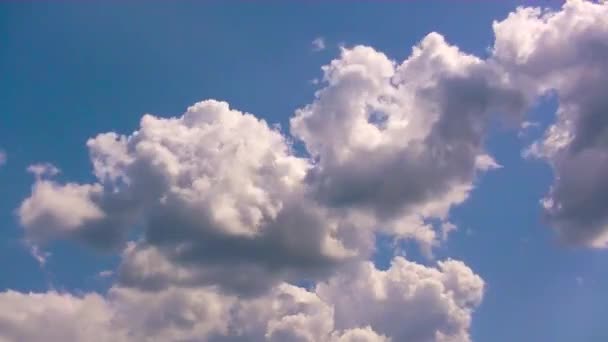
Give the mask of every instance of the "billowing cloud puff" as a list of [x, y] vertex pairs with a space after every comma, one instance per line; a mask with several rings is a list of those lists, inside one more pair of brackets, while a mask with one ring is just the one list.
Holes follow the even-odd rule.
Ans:
[[556, 123], [547, 130], [543, 139], [532, 146], [528, 153], [548, 160], [555, 172], [555, 182], [542, 203], [547, 222], [556, 230], [561, 240], [568, 244], [595, 247], [608, 247], [608, 181], [605, 176], [608, 172], [608, 99], [605, 94], [605, 88], [608, 81], [608, 2], [598, 3], [579, 0], [572, 0], [565, 3], [560, 11], [554, 12], [531, 8], [520, 8], [503, 21], [494, 23], [496, 38], [493, 57], [502, 64], [507, 72], [525, 88], [534, 89], [539, 93], [554, 91], [559, 101]]
[[[272, 283], [277, 275], [297, 274], [300, 278], [312, 275], [361, 253], [370, 253], [373, 246], [371, 232], [358, 233], [357, 223], [337, 216], [307, 197], [303, 180], [309, 167], [307, 159], [295, 157], [286, 138], [253, 115], [231, 110], [225, 102], [205, 101], [192, 106], [182, 117], [165, 119], [147, 115], [142, 118], [139, 130], [128, 136], [111, 133], [101, 134], [87, 142], [98, 183], [91, 184], [60, 184], [38, 176], [30, 197], [23, 202], [18, 212], [29, 238], [35, 241], [72, 236], [96, 247], [105, 248], [117, 246], [132, 228], [143, 227], [144, 236], [139, 245], [126, 254], [126, 265], [153, 264], [157, 275], [163, 264], [144, 260], [157, 255], [170, 264], [167, 269], [202, 270], [205, 276], [196, 278], [223, 285], [228, 289], [238, 288], [242, 283], [255, 289], [256, 282], [244, 279], [255, 274], [259, 282]], [[131, 279], [147, 272], [143, 270], [134, 270]], [[240, 276], [232, 273], [237, 269], [244, 271]], [[150, 286], [146, 277], [141, 286]]]
[[262, 296], [246, 299], [219, 293], [212, 287], [188, 288], [169, 288], [155, 292], [147, 292], [125, 287], [114, 287], [104, 296], [93, 294], [78, 296], [53, 292], [38, 294], [27, 294], [11, 291], [0, 293], [0, 306], [11, 310], [0, 310], [0, 341], [27, 341], [32, 342], [54, 340], [73, 342], [90, 340], [93, 335], [96, 341], [237, 341], [318, 342], [457, 341], [469, 341], [468, 330], [472, 310], [481, 302], [484, 282], [462, 263], [454, 261], [441, 262], [437, 268], [428, 268], [397, 257], [387, 271], [376, 270], [370, 262], [359, 264], [348, 272], [333, 277], [327, 282], [322, 282], [312, 291], [284, 283], [276, 286]]
[[481, 302], [484, 284], [481, 278], [473, 273], [463, 262], [449, 260], [438, 264], [438, 268], [429, 268], [398, 257], [393, 260], [390, 268], [385, 271], [378, 270], [370, 263], [361, 264], [351, 273], [345, 272], [324, 283], [317, 285], [317, 292], [322, 299], [334, 305], [335, 309], [336, 324], [338, 328], [343, 328], [368, 324], [375, 330], [391, 337], [396, 341], [469, 341], [468, 332], [472, 310]]
[[329, 207], [348, 211], [357, 210], [360, 215], [369, 215], [376, 225], [395, 235], [417, 239], [424, 244], [431, 245], [436, 241], [435, 230], [427, 224], [428, 219], [446, 220], [450, 208], [466, 199], [478, 172], [499, 166], [482, 148], [489, 114], [497, 112], [519, 113], [525, 108], [526, 98], [510, 84], [509, 79], [500, 76], [493, 65], [460, 51], [447, 43], [441, 35], [432, 32], [414, 49], [411, 56], [399, 65], [371, 47], [358, 46], [351, 49], [343, 49], [341, 57], [323, 68], [326, 87], [317, 92], [314, 103], [299, 110], [291, 121], [292, 133], [304, 142], [315, 163], [307, 176], [307, 181], [313, 188], [317, 199]]

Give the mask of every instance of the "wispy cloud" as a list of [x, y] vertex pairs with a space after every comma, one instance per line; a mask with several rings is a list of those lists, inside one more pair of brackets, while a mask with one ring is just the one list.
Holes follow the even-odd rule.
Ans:
[[312, 41], [312, 45], [313, 51], [321, 51], [326, 49], [326, 45], [325, 40], [323, 37], [317, 37]]

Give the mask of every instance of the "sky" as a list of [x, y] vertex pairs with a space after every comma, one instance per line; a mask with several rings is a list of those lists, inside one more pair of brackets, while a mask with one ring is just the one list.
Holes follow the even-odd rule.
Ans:
[[0, 2], [0, 341], [315, 341], [328, 342], [607, 341], [608, 232], [608, 104], [604, 93], [608, 72], [608, 3], [581, 0], [549, 1], [345, 1], [199, 2], [195, 1], [109, 2]]

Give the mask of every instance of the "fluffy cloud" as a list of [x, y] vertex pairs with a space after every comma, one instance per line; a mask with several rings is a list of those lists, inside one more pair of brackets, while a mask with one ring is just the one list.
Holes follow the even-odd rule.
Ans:
[[210, 100], [194, 104], [181, 117], [165, 118], [144, 114], [138, 130], [129, 135], [105, 132], [87, 142], [97, 182], [89, 184], [59, 183], [50, 178], [58, 171], [47, 164], [30, 167], [37, 177], [30, 197], [24, 200], [17, 213], [30, 241], [37, 244], [59, 238], [72, 238], [101, 249], [119, 248], [132, 228], [140, 228], [144, 236], [125, 251], [119, 279], [130, 286], [160, 289], [177, 284], [185, 286], [217, 285], [226, 290], [243, 294], [260, 292], [281, 281], [315, 280], [332, 274], [338, 266], [368, 258], [373, 251], [375, 232], [382, 231], [398, 238], [416, 239], [427, 253], [455, 227], [448, 220], [449, 208], [466, 200], [478, 173], [499, 166], [483, 149], [486, 123], [493, 112], [519, 112], [526, 101], [493, 66], [446, 43], [442, 36], [432, 32], [413, 51], [411, 56], [399, 65], [371, 47], [344, 48], [340, 57], [324, 67], [325, 87], [318, 92], [313, 103], [297, 111], [291, 122], [292, 135], [304, 143], [309, 157], [298, 157], [291, 149], [290, 138], [250, 114], [231, 109], [226, 103]]
[[98, 185], [83, 185], [71, 183], [60, 185], [52, 181], [44, 180], [38, 180], [32, 190], [32, 196], [24, 201], [18, 211], [21, 224], [28, 228], [29, 237], [36, 241], [44, 240], [48, 237], [75, 234], [79, 233], [79, 228], [90, 221], [98, 221], [105, 217], [104, 212], [93, 202], [92, 197], [100, 195], [102, 188]]
[[111, 329], [112, 323], [112, 311], [102, 296], [91, 294], [81, 297], [75, 297], [71, 295], [52, 292], [36, 294], [26, 294], [13, 291], [8, 291], [0, 294], [0, 301], [4, 310], [0, 310], [0, 341], [4, 342], [25, 341], [87, 341], [91, 335], [95, 335], [98, 341], [108, 342], [116, 340], [116, 332]]
[[461, 262], [450, 260], [438, 263], [438, 268], [429, 268], [398, 257], [393, 260], [391, 267], [385, 271], [377, 270], [370, 262], [361, 264], [352, 273], [346, 272], [317, 286], [317, 292], [324, 301], [332, 303], [335, 308], [335, 318], [338, 329], [369, 324], [374, 330], [393, 338], [394, 341], [469, 341], [468, 330], [470, 323], [472, 310], [481, 302], [484, 284], [481, 278], [473, 273], [466, 265]]
[[549, 161], [555, 172], [555, 182], [542, 202], [546, 221], [554, 228], [563, 242], [574, 245], [596, 247], [608, 247], [608, 182], [605, 176], [608, 171], [608, 101], [604, 90], [608, 79], [608, 4], [578, 0], [569, 0], [557, 13], [533, 8], [520, 8], [503, 21], [494, 23], [496, 38], [494, 57], [522, 87], [539, 93], [555, 92], [559, 100], [556, 123], [547, 130], [543, 139], [532, 146], [528, 153]]
[[[195, 104], [180, 116], [171, 118], [143, 115], [137, 131], [124, 135], [109, 131], [87, 141], [96, 181], [89, 184], [56, 182], [57, 169], [46, 163], [29, 168], [36, 178], [31, 194], [17, 210], [27, 238], [35, 247], [53, 239], [74, 239], [99, 249], [123, 251], [115, 283], [107, 294], [78, 296], [57, 293], [25, 294], [11, 291], [0, 294], [0, 306], [15, 310], [0, 312], [0, 340], [44, 340], [83, 341], [94, 335], [101, 341], [248, 341], [397, 342], [468, 341], [472, 313], [483, 298], [484, 281], [460, 261], [446, 260], [431, 268], [396, 257], [388, 270], [378, 270], [370, 261], [377, 232], [399, 239], [415, 239], [428, 253], [456, 227], [449, 220], [450, 209], [466, 200], [479, 174], [500, 166], [483, 147], [488, 123], [496, 113], [525, 122], [523, 114], [536, 98], [553, 91], [560, 101], [556, 121], [527, 153], [548, 161], [555, 171], [555, 182], [542, 203], [546, 219], [565, 243], [595, 247], [608, 247], [608, 129], [608, 102], [602, 92], [608, 79], [608, 4], [570, 0], [557, 12], [522, 7], [494, 25], [496, 40], [490, 57], [483, 59], [464, 53], [436, 33], [427, 34], [404, 61], [397, 62], [369, 46], [342, 48], [341, 55], [323, 68], [324, 78], [314, 100], [294, 113], [288, 135], [252, 115], [229, 108], [227, 103], [209, 100]], [[292, 139], [303, 143], [305, 155], [293, 152]], [[313, 280], [312, 291], [292, 285]], [[140, 233], [134, 241], [126, 242], [133, 231]]]
[[263, 296], [247, 299], [219, 293], [212, 287], [190, 288], [168, 288], [154, 293], [121, 287], [114, 287], [104, 296], [89, 294], [81, 296], [51, 292], [40, 294], [27, 294], [11, 291], [0, 293], [0, 307], [12, 309], [0, 311], [0, 341], [35, 341], [57, 340], [69, 342], [84, 341], [95, 335], [95, 341], [282, 341], [332, 342], [441, 341], [469, 341], [467, 330], [472, 310], [479, 304], [483, 293], [483, 281], [462, 263], [454, 261], [440, 262], [437, 268], [428, 268], [397, 257], [387, 271], [376, 270], [371, 263], [363, 263], [318, 285], [315, 292], [284, 283], [276, 286]]
[[323, 68], [326, 87], [317, 92], [315, 101], [297, 112], [291, 123], [292, 133], [304, 142], [315, 163], [307, 176], [307, 183], [311, 185], [317, 199], [329, 207], [348, 211], [357, 210], [360, 215], [365, 215], [392, 234], [415, 239], [428, 246], [437, 241], [435, 229], [426, 223], [431, 219], [446, 220], [450, 208], [466, 199], [478, 172], [498, 166], [483, 149], [487, 121], [492, 113], [503, 112], [518, 114], [525, 109], [527, 100], [505, 77], [501, 77], [494, 65], [462, 52], [456, 47], [448, 44], [440, 34], [430, 33], [414, 48], [411, 56], [399, 65], [383, 54], [369, 47], [358, 46], [351, 49], [343, 49], [341, 57]]
[[[274, 282], [276, 277], [289, 278], [290, 273], [302, 277], [312, 276], [362, 253], [370, 253], [373, 246], [371, 232], [358, 233], [357, 223], [336, 216], [307, 197], [303, 180], [309, 167], [307, 159], [294, 157], [287, 139], [277, 131], [252, 115], [230, 109], [225, 102], [205, 101], [193, 106], [181, 117], [167, 119], [146, 115], [142, 118], [139, 130], [128, 136], [106, 133], [89, 140], [88, 144], [97, 182], [92, 184], [58, 183], [38, 175], [30, 197], [23, 202], [17, 213], [29, 239], [36, 242], [69, 236], [99, 248], [118, 247], [131, 228], [142, 227], [144, 235], [137, 248], [130, 248], [124, 264], [144, 267], [133, 271], [132, 280], [143, 274], [159, 274], [162, 263], [146, 260], [156, 256], [171, 265], [165, 269], [198, 272], [205, 275], [191, 278], [222, 285], [228, 290], [241, 289], [243, 283], [255, 290], [257, 282], [245, 280], [244, 275], [256, 275], [261, 289]], [[145, 264], [157, 267], [153, 272], [145, 271]], [[141, 286], [150, 286], [149, 278], [143, 278]], [[240, 276], [231, 272], [237, 269], [244, 271]]]

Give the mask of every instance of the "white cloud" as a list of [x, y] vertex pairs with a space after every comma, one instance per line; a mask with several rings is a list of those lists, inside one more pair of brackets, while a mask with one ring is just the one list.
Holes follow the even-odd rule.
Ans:
[[[22, 202], [18, 214], [29, 240], [38, 243], [59, 238], [72, 238], [101, 249], [119, 248], [134, 226], [142, 227], [144, 236], [124, 259], [120, 278], [133, 286], [162, 287], [176, 282], [190, 286], [216, 284], [227, 290], [241, 293], [261, 291], [281, 280], [322, 279], [346, 263], [367, 258], [373, 253], [373, 235], [380, 230], [399, 238], [418, 240], [427, 256], [447, 235], [450, 208], [466, 200], [478, 173], [499, 166], [484, 150], [485, 123], [492, 111], [518, 112], [525, 102], [506, 80], [497, 77], [495, 67], [446, 43], [441, 35], [431, 32], [401, 65], [372, 48], [360, 46], [342, 50], [341, 56], [323, 68], [325, 87], [318, 92], [313, 103], [297, 111], [291, 122], [291, 133], [304, 142], [311, 158], [297, 157], [291, 150], [290, 139], [252, 115], [229, 108], [227, 103], [210, 100], [194, 104], [180, 117], [162, 118], [147, 114], [142, 117], [139, 129], [131, 134], [103, 133], [87, 142], [97, 181], [90, 184], [60, 183], [43, 178], [59, 172], [49, 165], [30, 167], [37, 176], [31, 196]], [[151, 258], [165, 260], [150, 270]], [[235, 268], [249, 279], [232, 273]], [[432, 219], [439, 219], [439, 226], [428, 222]]]
[[[29, 169], [37, 176], [30, 195], [17, 210], [28, 240], [37, 245], [50, 240], [69, 238], [100, 248], [122, 248], [122, 257], [115, 284], [107, 295], [25, 294], [10, 291], [0, 294], [0, 307], [11, 307], [11, 311], [0, 311], [0, 339], [82, 341], [95, 334], [97, 340], [128, 341], [164, 340], [171, 341], [399, 341], [470, 341], [471, 315], [483, 298], [484, 281], [460, 261], [446, 260], [430, 268], [396, 257], [388, 270], [377, 270], [369, 260], [374, 250], [374, 235], [381, 232], [397, 239], [415, 239], [428, 254], [456, 228], [449, 220], [450, 209], [465, 201], [482, 173], [502, 166], [483, 148], [488, 123], [497, 112], [525, 122], [523, 114], [538, 96], [554, 90], [560, 99], [557, 121], [530, 150], [535, 156], [546, 159], [556, 171], [556, 181], [543, 203], [546, 218], [566, 243], [597, 247], [608, 246], [608, 147], [607, 101], [602, 91], [608, 79], [608, 4], [569, 0], [558, 13], [523, 7], [493, 26], [497, 38], [490, 57], [484, 60], [462, 52], [435, 32], [427, 35], [404, 61], [397, 62], [371, 47], [342, 48], [340, 56], [323, 68], [324, 77], [312, 103], [300, 108], [290, 120], [290, 135], [304, 143], [308, 155], [304, 158], [292, 152], [291, 139], [253, 115], [232, 109], [226, 103], [209, 100], [192, 105], [182, 116], [171, 118], [143, 115], [138, 130], [126, 135], [111, 132], [98, 135], [87, 142], [96, 180], [89, 184], [61, 183], [49, 178], [59, 171], [48, 165]], [[290, 284], [306, 280], [316, 282], [312, 292]], [[134, 226], [144, 233], [135, 241], [125, 242]]]
[[559, 102], [556, 123], [548, 128], [543, 139], [533, 144], [524, 155], [545, 158], [553, 167], [556, 177], [549, 193], [541, 202], [546, 220], [556, 231], [560, 239], [567, 244], [603, 248], [608, 246], [608, 182], [605, 175], [608, 171], [608, 102], [604, 90], [608, 80], [608, 4], [577, 0], [571, 0], [566, 2], [561, 10], [554, 12], [531, 8], [521, 8], [502, 21], [493, 23], [496, 36], [494, 57], [504, 68], [511, 78], [517, 81], [522, 89], [528, 89], [538, 95], [551, 91], [556, 92]]
[[51, 177], [56, 175], [60, 173], [59, 169], [53, 165], [49, 163], [37, 163], [39, 164], [35, 164], [28, 166], [27, 171], [32, 174], [37, 178], [35, 179], [39, 179], [43, 177]]
[[0, 341], [6, 342], [19, 341], [30, 341], [34, 342], [53, 341], [77, 342], [90, 340], [91, 336], [95, 336], [96, 340], [101, 342], [120, 341], [126, 341], [126, 336], [118, 336], [118, 332], [112, 328], [112, 309], [102, 297], [96, 294], [90, 294], [83, 297], [76, 297], [52, 292], [37, 294], [30, 293], [26, 294], [13, 291], [8, 291], [0, 294], [1, 309], [0, 314]]
[[80, 227], [90, 221], [96, 221], [104, 218], [105, 214], [93, 201], [91, 197], [101, 194], [101, 185], [83, 185], [71, 183], [60, 185], [52, 181], [38, 179], [32, 189], [32, 195], [23, 202], [18, 211], [20, 222], [25, 228], [29, 238], [34, 242], [39, 242], [51, 237], [61, 236], [66, 237], [73, 234], [77, 234]]
[[31, 256], [37, 261], [40, 267], [44, 267], [45, 266], [48, 259], [51, 255], [51, 253], [42, 251], [39, 246], [35, 245], [28, 245], [30, 246], [25, 246], [27, 247], [29, 251]]
[[440, 34], [430, 33], [414, 48], [410, 57], [399, 64], [371, 47], [357, 46], [351, 49], [344, 48], [340, 57], [323, 68], [325, 87], [316, 93], [315, 101], [299, 110], [291, 120], [292, 133], [304, 142], [309, 153], [316, 161], [307, 178], [308, 184], [314, 189], [317, 200], [334, 209], [348, 211], [356, 210], [358, 215], [367, 215], [375, 226], [381, 226], [390, 233], [418, 240], [428, 249], [437, 242], [437, 228], [425, 223], [431, 218], [446, 220], [451, 207], [465, 201], [478, 173], [499, 166], [484, 150], [483, 145], [489, 114], [498, 111], [518, 114], [525, 109], [526, 99], [507, 80], [500, 77], [495, 67], [448, 44]]
[[325, 40], [323, 37], [317, 37], [312, 41], [312, 45], [313, 51], [321, 51], [326, 49], [326, 45]]
[[428, 268], [397, 257], [387, 271], [379, 271], [370, 263], [360, 264], [348, 272], [331, 278], [327, 283], [319, 284], [315, 293], [283, 282], [262, 296], [246, 299], [219, 293], [212, 287], [189, 288], [168, 288], [154, 293], [121, 287], [113, 287], [106, 296], [91, 294], [80, 296], [51, 292], [39, 294], [27, 294], [11, 291], [0, 293], [0, 307], [11, 310], [0, 310], [0, 340], [22, 340], [30, 342], [57, 340], [75, 342], [90, 340], [93, 335], [96, 341], [256, 341], [361, 342], [404, 341], [419, 342], [435, 340], [440, 341], [469, 341], [468, 328], [472, 311], [480, 301], [483, 293], [483, 281], [462, 263], [454, 261], [441, 262], [437, 268]]
[[[358, 223], [330, 211], [309, 198], [303, 180], [310, 166], [308, 160], [294, 156], [286, 138], [253, 115], [230, 109], [225, 102], [205, 101], [194, 105], [181, 117], [165, 119], [146, 114], [142, 119], [139, 130], [126, 137], [108, 132], [89, 140], [88, 144], [97, 182], [92, 184], [59, 183], [38, 177], [30, 195], [17, 211], [29, 239], [35, 242], [70, 237], [100, 248], [118, 248], [132, 226], [139, 225], [144, 228], [144, 239], [136, 249], [139, 257], [125, 260], [126, 265], [131, 265], [153, 255], [143, 251], [152, 251], [171, 264], [165, 269], [191, 269], [206, 275], [195, 278], [208, 283], [222, 284], [225, 289], [244, 291], [240, 286], [262, 289], [282, 278], [310, 276], [315, 277], [356, 256], [366, 256], [373, 251], [373, 230], [362, 230]], [[227, 271], [237, 267], [245, 274], [255, 275], [257, 280], [245, 280]], [[148, 274], [134, 269], [130, 279], [138, 279], [135, 275]]]
[[96, 275], [100, 278], [108, 278], [113, 276], [114, 275], [114, 271], [110, 270], [104, 270], [102, 271], [101, 271]]
[[362, 263], [352, 273], [346, 272], [335, 277], [328, 282], [319, 284], [316, 291], [322, 299], [334, 305], [336, 326], [342, 328], [369, 324], [376, 331], [391, 337], [396, 341], [434, 341], [442, 338], [454, 341], [469, 341], [468, 330], [470, 323], [472, 310], [481, 302], [484, 284], [481, 278], [476, 275], [465, 265], [461, 262], [449, 260], [439, 263], [437, 269], [423, 266], [398, 257], [393, 260], [390, 268], [385, 271], [378, 270], [370, 263]]

